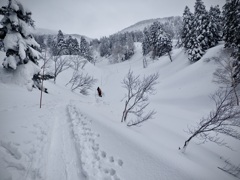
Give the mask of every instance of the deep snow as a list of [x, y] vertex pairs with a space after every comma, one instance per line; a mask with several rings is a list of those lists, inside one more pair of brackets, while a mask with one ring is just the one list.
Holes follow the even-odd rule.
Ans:
[[[166, 55], [158, 60], [148, 62], [148, 68], [144, 69], [142, 65], [141, 44], [136, 43], [136, 53], [130, 60], [122, 63], [110, 65], [106, 60], [99, 60], [95, 66], [88, 63], [82, 71], [92, 75], [99, 80], [88, 97], [75, 92], [71, 92], [65, 85], [70, 79], [73, 72], [69, 69], [58, 76], [56, 85], [52, 81], [44, 82], [50, 94], [43, 94], [43, 107], [39, 108], [40, 91], [36, 89], [28, 91], [26, 87], [27, 82], [17, 76], [22, 75], [22, 71], [17, 69], [12, 75], [6, 72], [0, 66], [0, 92], [1, 96], [0, 111], [1, 115], [0, 122], [0, 180], [12, 179], [17, 180], [25, 179], [68, 180], [86, 179], [95, 180], [119, 180], [157, 180], [172, 179], [195, 180], [215, 179], [222, 180], [237, 179], [217, 168], [224, 166], [224, 159], [229, 159], [236, 165], [240, 164], [240, 145], [237, 141], [226, 138], [235, 151], [210, 143], [200, 144], [196, 138], [190, 143], [187, 150], [184, 154], [178, 150], [189, 135], [183, 130], [199, 121], [201, 117], [206, 116], [214, 106], [208, 96], [219, 88], [212, 81], [213, 73], [216, 68], [216, 64], [208, 58], [221, 55], [223, 44], [209, 50], [200, 61], [190, 64], [182, 49], [173, 49], [173, 60], [172, 64]], [[121, 83], [130, 68], [136, 74], [147, 75], [158, 72], [160, 77], [156, 86], [156, 94], [150, 96], [150, 103], [149, 108], [153, 108], [157, 113], [154, 118], [136, 127], [128, 128], [125, 123], [120, 123], [124, 103], [123, 99], [126, 92]], [[96, 89], [99, 85], [105, 94], [102, 98], [97, 97]], [[0, 52], [1, 62], [5, 53]]]

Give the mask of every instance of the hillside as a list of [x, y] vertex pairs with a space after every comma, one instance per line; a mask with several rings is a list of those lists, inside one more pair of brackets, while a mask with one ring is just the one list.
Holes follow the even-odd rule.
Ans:
[[[209, 95], [217, 90], [217, 85], [212, 82], [214, 72], [217, 66], [210, 58], [220, 56], [223, 51], [223, 45], [219, 45], [208, 50], [206, 54], [196, 63], [190, 64], [185, 53], [182, 49], [173, 49], [173, 60], [172, 64], [166, 55], [154, 61], [149, 60], [147, 69], [142, 67], [142, 60], [141, 43], [136, 43], [136, 52], [131, 59], [122, 63], [109, 65], [108, 60], [97, 61], [96, 67], [89, 63], [84, 68], [83, 72], [94, 76], [98, 80], [88, 97], [72, 91], [64, 85], [71, 79], [72, 72], [71, 68], [60, 74], [55, 85], [51, 80], [44, 83], [49, 90], [49, 94], [43, 94], [43, 107], [39, 109], [39, 101], [40, 91], [34, 89], [30, 92], [26, 87], [26, 82], [21, 80], [18, 76], [24, 77], [23, 71], [19, 70], [13, 73], [8, 73], [0, 66], [0, 87], [1, 97], [0, 110], [1, 114], [0, 125], [0, 180], [10, 179], [17, 180], [25, 179], [68, 180], [84, 179], [97, 180], [154, 180], [158, 179], [165, 180], [193, 180], [213, 179], [224, 180], [235, 180], [236, 178], [216, 168], [225, 166], [224, 159], [230, 159], [236, 166], [240, 161], [239, 155], [240, 149], [239, 142], [229, 139], [228, 141], [235, 151], [209, 143], [200, 144], [196, 138], [190, 143], [186, 153], [179, 152], [178, 147], [182, 147], [184, 142], [189, 136], [184, 130], [189, 126], [194, 125], [214, 107], [214, 103], [209, 99]], [[120, 122], [124, 104], [123, 98], [126, 92], [121, 83], [130, 68], [137, 75], [149, 75], [153, 73], [159, 73], [158, 83], [156, 87], [156, 93], [151, 96], [149, 108], [153, 108], [157, 112], [154, 118], [138, 126], [128, 128], [126, 124]], [[102, 98], [97, 97], [96, 90], [99, 85], [105, 94]], [[2, 61], [4, 54], [0, 51], [0, 60]]]
[[128, 27], [120, 31], [119, 33], [122, 33], [136, 31], [143, 31], [145, 27], [146, 28], [150, 26], [153, 22], [157, 21], [163, 24], [166, 23], [171, 25], [173, 29], [177, 29], [178, 27], [177, 28], [178, 22], [179, 24], [182, 20], [182, 17], [178, 16], [168, 17], [153, 19], [145, 20], [135, 23], [135, 24]]

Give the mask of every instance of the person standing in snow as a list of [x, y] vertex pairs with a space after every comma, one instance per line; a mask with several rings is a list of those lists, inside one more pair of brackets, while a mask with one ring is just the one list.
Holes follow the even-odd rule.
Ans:
[[100, 88], [98, 86], [97, 90], [98, 92], [98, 96], [101, 97], [102, 97], [102, 92]]

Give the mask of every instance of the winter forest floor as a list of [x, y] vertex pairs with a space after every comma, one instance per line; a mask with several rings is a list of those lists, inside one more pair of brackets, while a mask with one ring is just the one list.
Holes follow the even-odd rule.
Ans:
[[[209, 50], [200, 61], [190, 64], [182, 49], [173, 49], [173, 60], [172, 64], [166, 55], [158, 60], [149, 61], [147, 69], [142, 67], [141, 44], [136, 44], [136, 53], [130, 60], [122, 63], [109, 65], [106, 60], [99, 60], [95, 66], [89, 63], [85, 67], [83, 71], [97, 78], [98, 82], [88, 96], [84, 96], [76, 92], [72, 92], [65, 85], [71, 77], [72, 73], [70, 69], [60, 74], [55, 85], [52, 81], [44, 82], [50, 94], [43, 94], [43, 104], [40, 110], [39, 105], [40, 91], [34, 89], [30, 92], [17, 76], [23, 72], [17, 72], [10, 76], [0, 66], [0, 115], [0, 180], [120, 180], [163, 180], [167, 179], [176, 180], [199, 180], [214, 179], [223, 180], [236, 178], [222, 171], [217, 167], [223, 167], [226, 160], [230, 160], [233, 164], [238, 165], [240, 161], [240, 143], [234, 140], [225, 138], [235, 151], [210, 143], [200, 144], [196, 138], [189, 145], [185, 154], [178, 150], [189, 136], [185, 131], [188, 126], [193, 126], [215, 106], [208, 96], [217, 90], [217, 85], [212, 82], [212, 75], [217, 66], [210, 57], [220, 56], [223, 49], [223, 44]], [[151, 96], [149, 108], [155, 109], [157, 113], [154, 118], [136, 127], [127, 127], [125, 123], [120, 123], [124, 104], [123, 98], [126, 92], [121, 83], [130, 68], [136, 74], [147, 75], [158, 72], [159, 78], [155, 94]], [[97, 97], [96, 89], [99, 85], [104, 93], [103, 98]], [[0, 51], [0, 59], [4, 58], [4, 53]]]

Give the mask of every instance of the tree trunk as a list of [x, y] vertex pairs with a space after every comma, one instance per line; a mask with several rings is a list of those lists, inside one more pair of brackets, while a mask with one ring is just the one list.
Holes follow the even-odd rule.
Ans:
[[234, 84], [233, 89], [236, 99], [238, 107], [239, 105], [239, 100], [236, 89], [236, 86]]
[[121, 122], [125, 122], [127, 117], [127, 100], [125, 103], [125, 107], [123, 113]]
[[192, 138], [196, 136], [199, 132], [200, 131], [196, 131], [195, 133], [186, 140], [182, 149], [182, 150], [184, 153], [188, 145]]
[[168, 52], [168, 56], [169, 56], [171, 62], [172, 62], [172, 58], [170, 52]]

